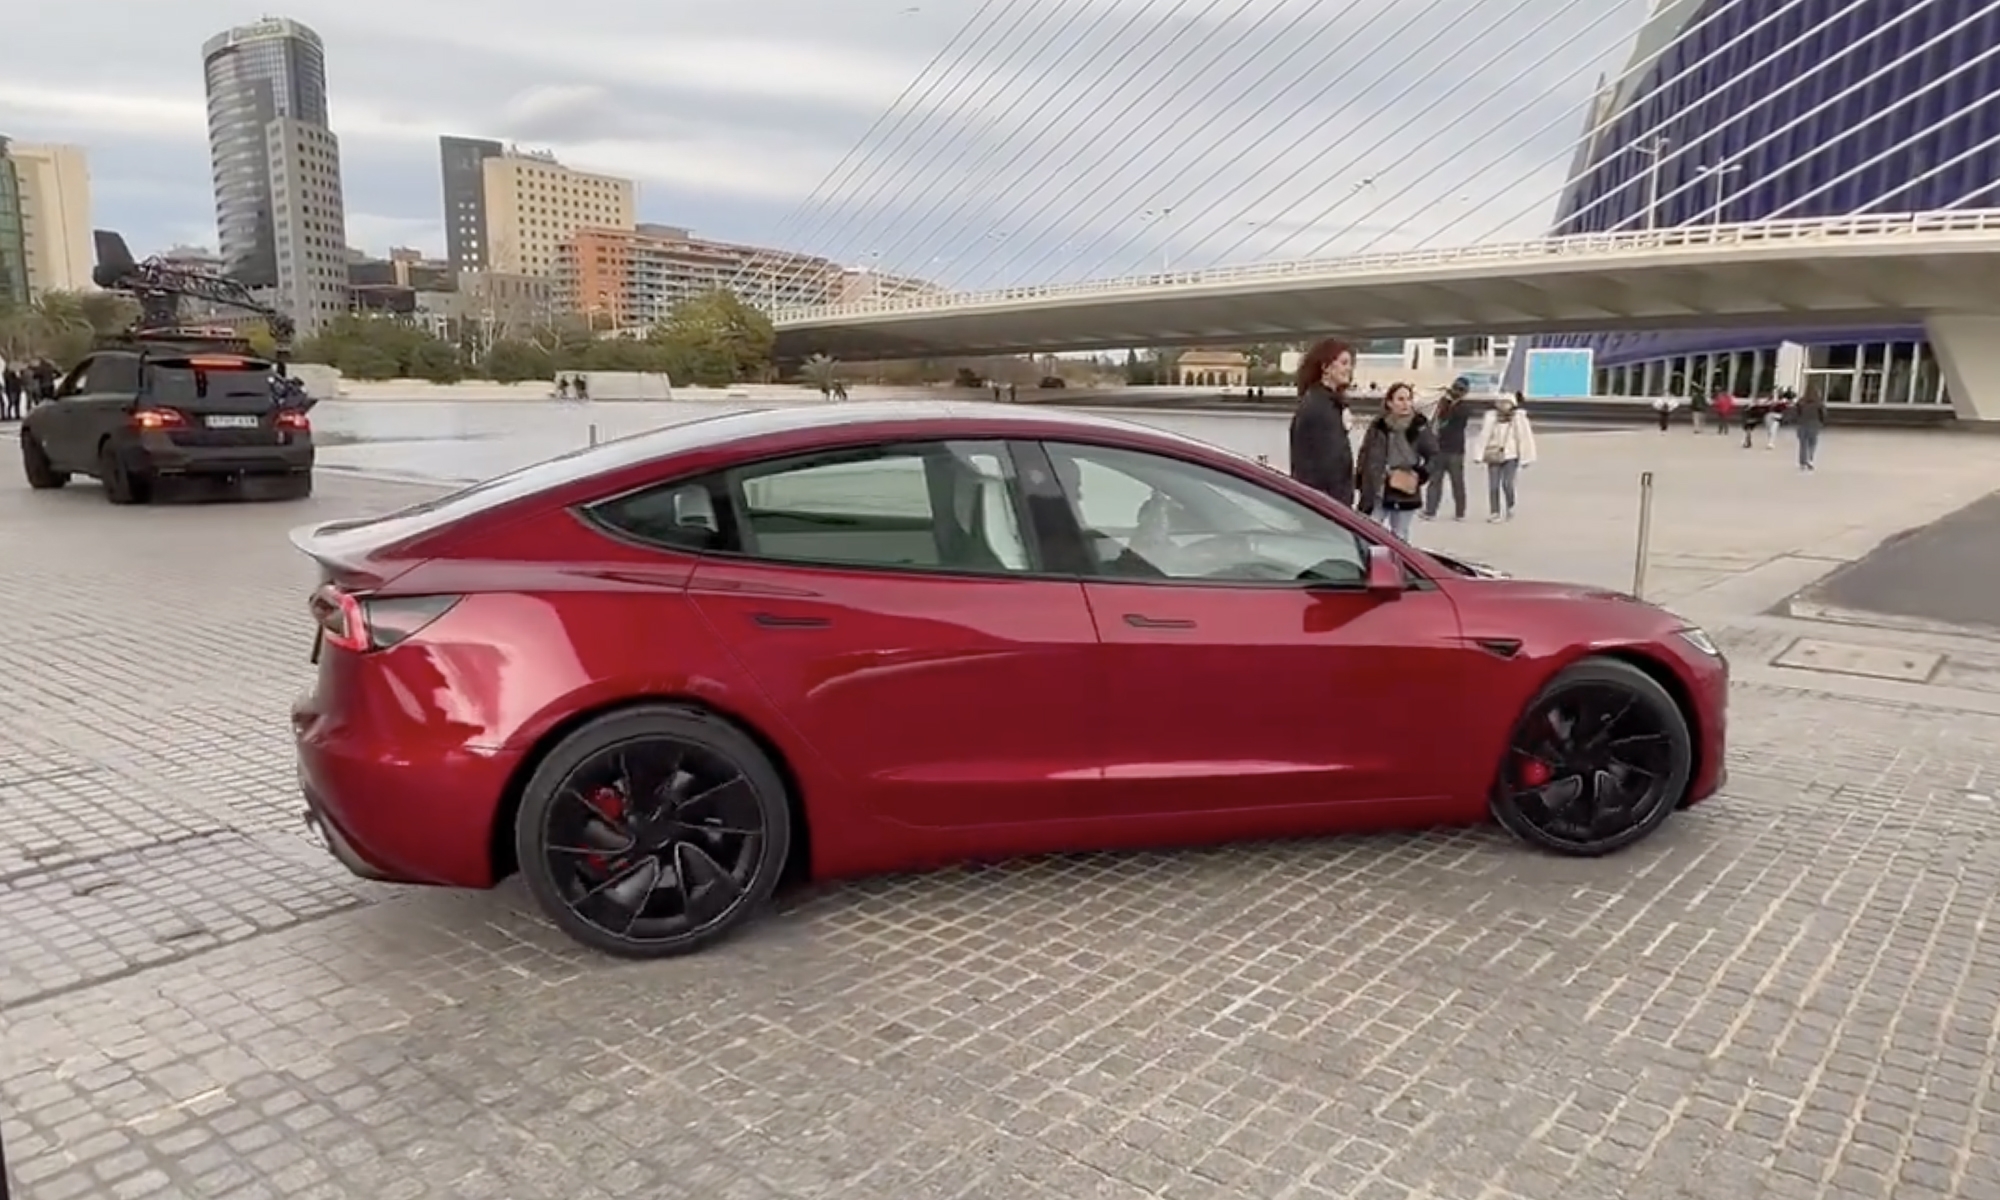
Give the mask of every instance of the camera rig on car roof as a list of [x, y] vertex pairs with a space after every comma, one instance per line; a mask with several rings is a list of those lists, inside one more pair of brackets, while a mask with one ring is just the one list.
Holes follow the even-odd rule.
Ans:
[[248, 337], [233, 329], [198, 326], [183, 319], [183, 301], [193, 301], [235, 310], [263, 321], [277, 345], [276, 361], [283, 363], [296, 329], [291, 318], [259, 300], [247, 286], [224, 275], [156, 257], [135, 261], [120, 233], [96, 229], [94, 235], [97, 263], [92, 279], [101, 289], [129, 294], [140, 306], [140, 315], [126, 331], [110, 339], [120, 344], [194, 352], [208, 351], [252, 354]]

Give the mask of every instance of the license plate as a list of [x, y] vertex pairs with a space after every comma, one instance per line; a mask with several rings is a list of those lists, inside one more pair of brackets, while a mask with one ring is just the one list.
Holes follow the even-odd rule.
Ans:
[[210, 415], [205, 418], [205, 425], [210, 428], [257, 428], [261, 423], [260, 418], [253, 415]]

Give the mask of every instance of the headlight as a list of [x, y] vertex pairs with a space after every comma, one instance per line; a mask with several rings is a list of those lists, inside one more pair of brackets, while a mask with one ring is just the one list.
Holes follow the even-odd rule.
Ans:
[[1722, 658], [1722, 651], [1705, 631], [1697, 627], [1689, 627], [1677, 631], [1679, 636], [1702, 653], [1712, 657]]

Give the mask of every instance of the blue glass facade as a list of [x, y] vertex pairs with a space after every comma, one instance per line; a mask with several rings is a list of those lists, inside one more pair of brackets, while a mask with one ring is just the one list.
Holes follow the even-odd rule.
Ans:
[[[1601, 102], [1591, 122], [1598, 130], [1582, 152], [1551, 232], [1559, 235], [1760, 220], [2000, 206], [2000, 8], [1983, 0], [1689, 0], [1674, 30], [1648, 30], [1639, 44], [1667, 47]], [[1785, 339], [1810, 345], [1814, 365], [1868, 358], [1867, 345], [1882, 346], [1881, 358], [1908, 360], [1918, 375], [1931, 359], [1920, 328], [1787, 332], [1781, 329], [1582, 335], [1537, 339], [1539, 345], [1588, 346], [1596, 351], [1600, 391], [1654, 374], [1653, 364], [1753, 354], [1761, 363]], [[1840, 400], [1937, 404], [1923, 389], [1869, 393], [1858, 385]]]

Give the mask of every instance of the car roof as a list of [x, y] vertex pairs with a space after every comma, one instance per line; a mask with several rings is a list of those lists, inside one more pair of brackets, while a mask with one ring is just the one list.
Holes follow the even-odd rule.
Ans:
[[741, 446], [748, 448], [761, 440], [784, 437], [791, 453], [809, 453], [813, 447], [798, 445], [798, 433], [823, 432], [829, 444], [965, 436], [1037, 439], [1098, 437], [1117, 442], [1211, 456], [1228, 452], [1193, 438], [1107, 416], [1070, 410], [973, 401], [919, 400], [827, 403], [809, 402], [786, 407], [733, 411], [677, 423], [576, 450], [382, 516], [331, 521], [293, 531], [293, 543], [316, 557], [349, 558], [428, 535], [468, 518], [594, 479], [689, 453]]

